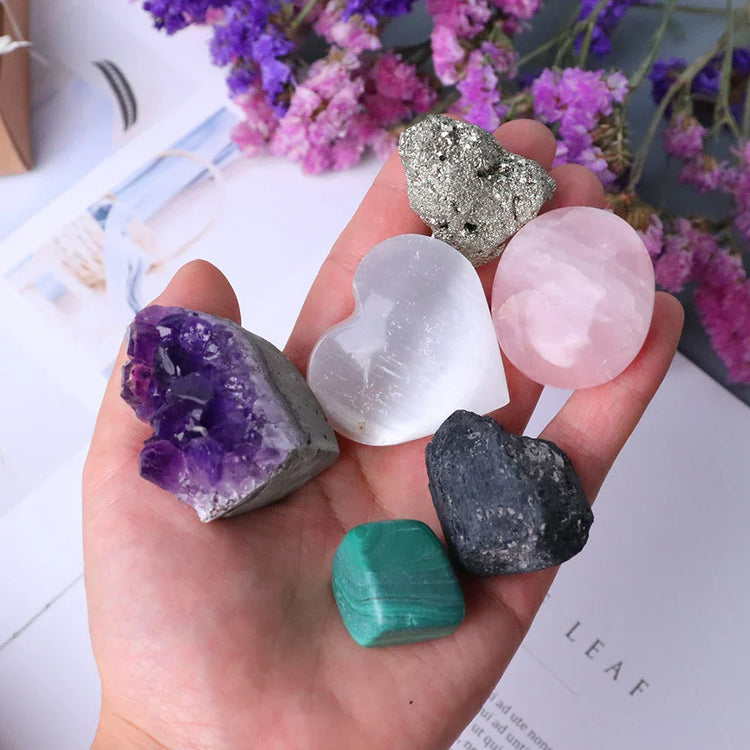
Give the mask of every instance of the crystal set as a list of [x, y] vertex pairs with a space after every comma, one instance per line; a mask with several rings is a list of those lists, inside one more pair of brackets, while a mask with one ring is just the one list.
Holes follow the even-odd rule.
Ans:
[[[394, 445], [435, 434], [425, 451], [429, 488], [449, 553], [427, 525], [413, 520], [390, 520], [357, 526], [345, 534], [333, 561], [332, 587], [345, 627], [360, 646], [384, 646], [436, 638], [454, 632], [464, 617], [464, 598], [450, 562], [473, 575], [492, 576], [534, 571], [561, 564], [583, 549], [594, 516], [569, 458], [552, 442], [509, 434], [487, 414], [509, 403], [501, 351], [531, 381], [566, 388], [586, 388], [609, 381], [625, 369], [643, 345], [651, 320], [655, 295], [652, 264], [642, 240], [628, 224], [607, 211], [584, 207], [557, 209], [536, 217], [556, 185], [540, 164], [506, 151], [489, 132], [444, 116], [429, 116], [403, 133], [399, 145], [412, 209], [432, 228], [434, 236], [403, 235], [386, 240], [365, 255], [354, 277], [355, 312], [322, 335], [311, 355], [306, 382], [279, 349], [228, 320], [180, 308], [152, 306], [140, 311], [129, 329], [128, 360], [123, 369], [122, 397], [154, 431], [140, 453], [140, 474], [192, 506], [202, 521], [239, 514], [284, 498], [330, 466], [340, 453], [332, 427], [345, 438], [372, 446]], [[474, 267], [499, 256], [490, 309]]]

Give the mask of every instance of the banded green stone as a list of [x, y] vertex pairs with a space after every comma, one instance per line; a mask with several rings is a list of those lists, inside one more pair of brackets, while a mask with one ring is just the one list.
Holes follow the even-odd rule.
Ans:
[[334, 595], [345, 626], [357, 644], [369, 647], [409, 643], [441, 637], [454, 632], [464, 617], [465, 609], [461, 589], [442, 545], [430, 528], [421, 521], [399, 519], [365, 524], [352, 528], [344, 537], [334, 557], [332, 581]]

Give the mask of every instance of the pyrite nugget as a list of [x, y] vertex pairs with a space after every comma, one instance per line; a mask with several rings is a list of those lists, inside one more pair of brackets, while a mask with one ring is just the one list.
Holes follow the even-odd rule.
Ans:
[[500, 255], [505, 242], [519, 229], [538, 214], [543, 204], [553, 196], [557, 185], [543, 167], [533, 160], [509, 152], [488, 132], [476, 126], [441, 115], [431, 115], [403, 132], [399, 142], [399, 151], [407, 178], [409, 202], [412, 208], [433, 231], [435, 237], [446, 242], [464, 254], [476, 267]]

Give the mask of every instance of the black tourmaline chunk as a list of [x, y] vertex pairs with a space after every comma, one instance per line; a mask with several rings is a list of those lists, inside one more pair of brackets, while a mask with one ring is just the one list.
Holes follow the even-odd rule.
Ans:
[[466, 570], [477, 575], [488, 576], [534, 571], [558, 565], [578, 553], [586, 543], [593, 516], [577, 475], [567, 455], [552, 442], [510, 434], [492, 419], [465, 411], [457, 411], [443, 423], [427, 447], [426, 456], [430, 490], [449, 549], [456, 562]]

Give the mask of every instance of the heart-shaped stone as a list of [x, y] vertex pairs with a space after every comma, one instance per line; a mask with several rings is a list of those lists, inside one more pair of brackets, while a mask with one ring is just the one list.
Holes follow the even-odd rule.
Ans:
[[412, 208], [433, 231], [435, 236], [456, 248], [477, 266], [499, 256], [506, 240], [538, 214], [543, 204], [553, 196], [557, 184], [541, 165], [534, 161], [505, 150], [492, 134], [476, 126], [445, 116], [432, 115], [405, 130], [399, 139], [399, 151], [407, 178], [409, 202]]
[[355, 313], [323, 334], [312, 353], [308, 371], [308, 382], [337, 431], [352, 440], [371, 445], [388, 445], [401, 443], [432, 434], [449, 414], [460, 408], [485, 414], [508, 403], [508, 393], [502, 360], [486, 300], [479, 278], [469, 261], [444, 242], [420, 235], [403, 235], [386, 240], [371, 250], [361, 262], [353, 281], [356, 304]]

